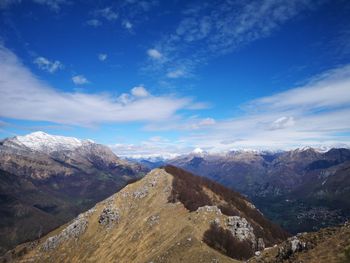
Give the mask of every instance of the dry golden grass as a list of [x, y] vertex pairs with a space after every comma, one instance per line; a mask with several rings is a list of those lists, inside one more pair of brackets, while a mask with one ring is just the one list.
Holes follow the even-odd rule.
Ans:
[[345, 253], [346, 248], [350, 248], [350, 223], [340, 227], [325, 228], [317, 232], [304, 233], [298, 237], [300, 240], [308, 244], [308, 249], [300, 252], [297, 252], [289, 258], [284, 260], [277, 260], [276, 257], [278, 253], [278, 249], [285, 243], [280, 244], [276, 247], [265, 250], [260, 256], [249, 260], [249, 263], [288, 263], [294, 262], [303, 263], [350, 263], [350, 258], [346, 258]]
[[[40, 240], [31, 249], [27, 243], [19, 246], [12, 252], [16, 255], [14, 261], [19, 262], [65, 262], [69, 263], [86, 262], [151, 263], [176, 262], [239, 262], [219, 253], [202, 242], [204, 232], [209, 229], [211, 222], [219, 220], [219, 225], [223, 226], [228, 216], [204, 209], [190, 212], [179, 202], [174, 203], [168, 202], [172, 189], [174, 177], [161, 169], [155, 169], [141, 180], [127, 186], [119, 192], [106, 200], [97, 204], [94, 211], [88, 217], [88, 226], [85, 232], [77, 239], [72, 238], [64, 242], [54, 249], [46, 251], [42, 250], [42, 244], [50, 237], [61, 233], [69, 224], [62, 226]], [[249, 262], [255, 263], [290, 262], [315, 263], [350, 263], [345, 257], [345, 249], [350, 247], [350, 224], [341, 227], [324, 229], [318, 232], [303, 234], [299, 238], [309, 244], [308, 250], [296, 253], [287, 260], [277, 260], [279, 246], [267, 249], [262, 252], [261, 256], [252, 258]], [[111, 205], [120, 211], [120, 221], [113, 226], [107, 227], [98, 223], [103, 208]], [[225, 203], [220, 196], [212, 192], [209, 188], [204, 188], [205, 193], [218, 203]], [[143, 198], [135, 198], [134, 193], [146, 188], [149, 190]], [[150, 224], [152, 216], [159, 219]]]
[[[65, 225], [40, 240], [40, 244], [16, 261], [21, 262], [104, 262], [134, 263], [144, 262], [238, 262], [212, 249], [202, 242], [203, 233], [209, 228], [211, 222], [217, 217], [223, 223], [227, 216], [205, 211], [191, 213], [180, 203], [169, 203], [168, 198], [171, 192], [173, 177], [161, 169], [155, 169], [141, 180], [129, 185], [110, 198], [112, 204], [120, 210], [120, 219], [119, 223], [109, 228], [98, 223], [99, 217], [104, 207], [108, 205], [108, 201], [100, 202], [95, 206], [96, 210], [89, 217], [87, 230], [76, 240], [72, 239], [63, 243], [53, 250], [44, 251], [40, 248], [47, 238], [61, 232]], [[134, 198], [133, 193], [145, 187], [148, 186], [148, 194], [142, 198]], [[159, 222], [151, 226], [148, 219], [152, 216], [159, 216]]]

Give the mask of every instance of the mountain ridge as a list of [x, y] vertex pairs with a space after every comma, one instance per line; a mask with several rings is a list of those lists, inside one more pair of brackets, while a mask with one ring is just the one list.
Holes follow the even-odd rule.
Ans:
[[[216, 183], [209, 184], [201, 178], [175, 167], [166, 166], [162, 168], [154, 169], [139, 181], [128, 185], [120, 191], [101, 202], [69, 223], [63, 226], [37, 241], [21, 245], [5, 256], [16, 262], [28, 260], [46, 262], [50, 262], [54, 259], [61, 262], [80, 262], [88, 260], [96, 262], [163, 262], [217, 262], [238, 262], [224, 254], [228, 253], [219, 249], [209, 242], [213, 237], [209, 231], [213, 224], [228, 231], [239, 247], [247, 249], [249, 257], [256, 251], [263, 250], [265, 244], [270, 245], [284, 240], [288, 235], [282, 230], [275, 232], [270, 230], [251, 217], [249, 211], [260, 214], [252, 204], [237, 192], [230, 197], [224, 197], [218, 192]], [[224, 200], [232, 209], [236, 209], [236, 215], [227, 215], [216, 206]], [[183, 194], [190, 203], [195, 200], [202, 203], [197, 207], [189, 210], [181, 197]], [[196, 195], [192, 198], [185, 194], [191, 192], [193, 186], [197, 187], [196, 193], [200, 192], [210, 198], [205, 200], [200, 198]], [[229, 256], [239, 258], [247, 255], [237, 252]], [[186, 184], [188, 189], [186, 193], [180, 193]], [[179, 187], [177, 180], [183, 181], [183, 186]]]
[[[168, 161], [168, 163], [180, 167], [218, 182], [249, 197], [264, 214], [275, 222], [280, 224], [293, 233], [315, 230], [321, 227], [337, 224], [345, 221], [350, 215], [350, 206], [347, 201], [350, 197], [345, 193], [349, 193], [350, 183], [347, 176], [350, 165], [350, 150], [345, 148], [331, 149], [325, 152], [321, 152], [311, 148], [299, 149], [291, 151], [274, 153], [236, 152], [226, 155], [214, 155], [196, 156], [191, 154], [179, 157]], [[294, 220], [289, 220], [295, 215], [300, 219]], [[314, 221], [315, 217], [320, 219], [319, 222]]]
[[[2, 218], [0, 226], [0, 253], [4, 253], [8, 249], [25, 240], [34, 239], [65, 223], [81, 212], [89, 208], [99, 201], [121, 189], [129, 182], [139, 178], [149, 170], [138, 164], [128, 162], [117, 157], [108, 147], [88, 141], [83, 141], [73, 138], [66, 138], [62, 140], [62, 136], [53, 136], [41, 133], [35, 133], [24, 137], [15, 137], [3, 140], [0, 144], [0, 199], [1, 206], [0, 214]], [[30, 141], [29, 147], [22, 141], [26, 141]]]

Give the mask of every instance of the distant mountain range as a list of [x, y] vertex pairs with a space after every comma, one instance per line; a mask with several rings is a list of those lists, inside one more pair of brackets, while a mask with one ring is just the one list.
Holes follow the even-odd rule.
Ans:
[[150, 169], [158, 168], [166, 164], [168, 159], [169, 158], [164, 158], [160, 156], [156, 157], [137, 157], [139, 158], [132, 157], [128, 157], [124, 158], [124, 159], [133, 163], [138, 163]]
[[[291, 233], [311, 231], [345, 222], [350, 216], [350, 150], [343, 148], [324, 150], [305, 148], [288, 151], [257, 151], [245, 150], [214, 154], [198, 149], [189, 154], [170, 159], [164, 159], [160, 157], [120, 159], [107, 147], [87, 140], [51, 135], [41, 132], [37, 132], [24, 136], [18, 136], [0, 141], [0, 254], [25, 241], [40, 239], [20, 246], [11, 252], [10, 258], [28, 254], [29, 260], [34, 259], [38, 256], [48, 259], [61, 253], [63, 262], [74, 255], [71, 246], [81, 250], [81, 255], [91, 255], [98, 261], [100, 254], [103, 258], [111, 256], [125, 258], [132, 262], [136, 254], [130, 252], [137, 242], [145, 242], [136, 256], [164, 263], [172, 257], [179, 261], [191, 253], [194, 258], [217, 259], [221, 262], [234, 262], [230, 258], [245, 259], [261, 252], [265, 258], [280, 256], [285, 249], [290, 258], [290, 244], [295, 244], [292, 239], [266, 254], [261, 248], [286, 240], [288, 234], [274, 223], [278, 224]], [[329, 242], [322, 230], [320, 236], [306, 235], [305, 242]], [[79, 214], [111, 195], [113, 196], [72, 221], [69, 225], [62, 226]], [[98, 248], [97, 241], [109, 247], [113, 247], [113, 252]], [[345, 240], [346, 227], [339, 230], [339, 240]], [[86, 230], [88, 243], [77, 242]], [[158, 241], [165, 245], [156, 253], [151, 249], [159, 246]], [[232, 247], [225, 247], [229, 243], [242, 253], [233, 252]], [[160, 166], [138, 182], [149, 170]], [[117, 194], [128, 182], [132, 184]], [[256, 262], [270, 262], [260, 260], [257, 255]], [[202, 177], [195, 176], [185, 171], [189, 171]], [[59, 228], [47, 236], [47, 232]], [[60, 249], [54, 253], [52, 247]], [[119, 224], [123, 227], [112, 228]], [[127, 231], [127, 237], [122, 237]]]
[[59, 136], [54, 136], [41, 132], [37, 132], [24, 136], [18, 136], [0, 141], [0, 254], [20, 243], [37, 238], [67, 222], [82, 212], [124, 187], [128, 182], [136, 180], [145, 174], [149, 170], [138, 164], [128, 162], [119, 158], [107, 147], [88, 140], [84, 141], [74, 138]]
[[180, 156], [167, 162], [197, 174], [207, 177], [248, 196], [259, 209], [268, 217], [292, 233], [314, 230], [343, 222], [350, 217], [350, 150], [345, 148], [339, 149], [331, 149], [327, 151], [321, 151], [311, 148], [305, 148], [281, 152], [235, 151], [223, 154], [211, 154], [204, 152], [198, 152]]

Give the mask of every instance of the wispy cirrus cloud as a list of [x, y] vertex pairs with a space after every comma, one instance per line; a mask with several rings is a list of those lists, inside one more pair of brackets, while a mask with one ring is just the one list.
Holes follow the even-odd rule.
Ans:
[[158, 5], [159, 0], [143, 0], [139, 1], [129, 0], [125, 0], [121, 1], [117, 1], [113, 2], [109, 5], [102, 8], [98, 8], [91, 12], [92, 18], [85, 23], [91, 26], [96, 27], [103, 25], [102, 21], [105, 20], [105, 22], [113, 22], [119, 20], [122, 27], [131, 32], [132, 32], [135, 26], [144, 21], [148, 19], [147, 13], [153, 8]]
[[88, 25], [96, 28], [102, 25], [102, 22], [100, 20], [96, 19], [89, 19], [91, 20], [86, 21], [87, 26]]
[[122, 24], [124, 27], [125, 28], [130, 31], [132, 30], [133, 26], [133, 25], [130, 21], [126, 20], [125, 19], [122, 23]]
[[185, 71], [181, 69], [177, 69], [177, 70], [167, 72], [166, 76], [169, 78], [175, 79], [178, 78], [182, 77], [187, 74], [186, 73]]
[[148, 49], [147, 51], [147, 55], [151, 58], [157, 60], [161, 59], [164, 56], [156, 49]]
[[35, 2], [39, 4], [46, 5], [50, 8], [55, 11], [59, 11], [60, 10], [62, 5], [67, 4], [68, 4], [68, 1], [66, 0], [32, 0]]
[[101, 61], [105, 61], [108, 57], [108, 55], [104, 53], [100, 53], [99, 55], [98, 53], [98, 59]]
[[[69, 3], [67, 0], [32, 0], [32, 2], [42, 5], [48, 6], [51, 10], [58, 12], [61, 9], [62, 5], [65, 5]], [[26, 1], [20, 0], [1, 0], [0, 3], [0, 10], [1, 8], [3, 9], [8, 8], [12, 5], [17, 4], [19, 4]]]
[[181, 74], [173, 74], [170, 72], [182, 72], [181, 77], [190, 76], [193, 71], [199, 66], [205, 64], [210, 59], [233, 51], [256, 40], [267, 37], [280, 28], [283, 24], [297, 16], [302, 12], [312, 10], [326, 0], [313, 1], [309, 0], [300, 0], [282, 1], [278, 0], [248, 1], [213, 1], [203, 1], [191, 3], [189, 7], [183, 12], [182, 18], [172, 33], [167, 34], [161, 39], [153, 44], [156, 50], [163, 55], [164, 59], [160, 61], [155, 60], [149, 61], [147, 66], [143, 69], [148, 70], [155, 71], [169, 78], [179, 77]]
[[118, 18], [118, 14], [113, 8], [109, 6], [110, 7], [101, 8], [103, 9], [98, 9], [94, 11], [94, 15], [97, 17], [100, 17], [105, 19], [109, 21], [113, 21], [117, 19]]
[[46, 71], [50, 73], [55, 73], [56, 71], [64, 68], [64, 65], [59, 61], [58, 60], [52, 61], [44, 57], [37, 57], [34, 61], [33, 63], [37, 65], [39, 69]]
[[64, 92], [56, 89], [36, 78], [30, 70], [24, 66], [14, 53], [6, 48], [0, 45], [0, 116], [6, 118], [37, 121], [46, 121], [61, 124], [89, 126], [104, 123], [133, 122], [155, 122], [168, 120], [174, 118], [178, 111], [188, 108], [194, 103], [192, 99], [184, 97], [177, 97], [173, 95], [153, 95], [142, 86], [135, 87], [128, 93], [123, 94], [118, 97], [104, 94], [88, 94], [80, 92]]
[[72, 80], [75, 85], [79, 85], [88, 84], [89, 82], [89, 80], [83, 75], [75, 75], [77, 76], [73, 76], [72, 79]]

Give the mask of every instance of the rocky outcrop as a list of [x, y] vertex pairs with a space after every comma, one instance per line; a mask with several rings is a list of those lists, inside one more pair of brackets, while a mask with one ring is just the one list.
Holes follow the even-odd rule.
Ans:
[[277, 259], [284, 260], [289, 258], [294, 254], [297, 252], [300, 252], [307, 249], [307, 243], [300, 240], [299, 240], [297, 236], [295, 236], [288, 239], [284, 246], [279, 247], [277, 258]]
[[222, 213], [220, 209], [216, 206], [210, 206], [206, 205], [206, 206], [199, 207], [196, 212], [198, 213], [205, 212], [215, 213], [217, 215], [221, 215]]
[[104, 208], [101, 213], [98, 220], [99, 224], [103, 225], [104, 226], [111, 227], [120, 221], [120, 214], [119, 209], [115, 207], [111, 204]]
[[144, 186], [139, 189], [133, 192], [133, 195], [135, 199], [141, 199], [147, 196], [148, 192], [148, 187], [146, 186]]
[[147, 224], [151, 227], [155, 225], [159, 224], [160, 216], [158, 214], [150, 216], [147, 220]]
[[238, 216], [231, 216], [227, 218], [227, 227], [231, 232], [233, 236], [238, 238], [241, 241], [248, 240], [255, 244], [256, 240], [256, 239], [253, 228], [246, 219]]
[[79, 215], [76, 219], [63, 230], [58, 234], [48, 238], [42, 245], [42, 250], [46, 251], [54, 249], [64, 242], [71, 239], [78, 239], [85, 231], [88, 225], [88, 216], [95, 211], [94, 209], [90, 209], [90, 210], [84, 213]]
[[[117, 193], [96, 205], [95, 212], [90, 216], [82, 215], [59, 233], [52, 233], [50, 238], [44, 238], [39, 241], [39, 249], [33, 248], [20, 257], [35, 262], [63, 262], [84, 262], [88, 261], [99, 262], [199, 262], [207, 263], [214, 262], [238, 262], [233, 259], [247, 259], [254, 255], [252, 244], [253, 239], [259, 243], [258, 236], [253, 236], [253, 229], [261, 228], [264, 240], [267, 244], [268, 236], [265, 240], [263, 225], [259, 225], [260, 220], [249, 216], [255, 213], [245, 201], [244, 197], [209, 182], [201, 184], [202, 178], [188, 174], [184, 174], [183, 178], [193, 180], [178, 182], [185, 187], [187, 200], [193, 202], [207, 194], [208, 199], [203, 198], [190, 211], [180, 200], [170, 201], [169, 197], [173, 192], [175, 177], [164, 169], [155, 169], [142, 179], [127, 186]], [[231, 206], [241, 217], [229, 216], [220, 208], [223, 203], [225, 208]]]

